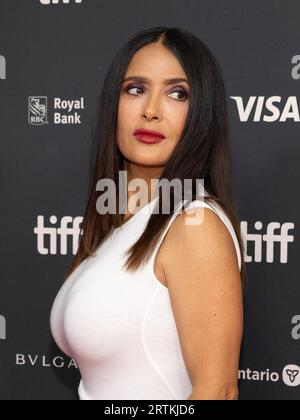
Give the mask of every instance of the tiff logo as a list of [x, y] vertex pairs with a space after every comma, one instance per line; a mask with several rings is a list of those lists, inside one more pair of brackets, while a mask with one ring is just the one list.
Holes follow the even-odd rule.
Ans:
[[2, 80], [6, 79], [6, 60], [4, 56], [0, 55], [0, 79]]
[[[57, 249], [58, 238], [60, 238], [60, 255], [67, 255], [68, 247], [68, 238], [71, 238], [73, 255], [75, 255], [77, 251], [78, 247], [78, 242], [80, 231], [80, 225], [84, 217], [80, 216], [74, 218], [70, 216], [66, 216], [61, 219], [59, 227], [45, 227], [44, 216], [38, 216], [37, 221], [37, 225], [34, 229], [34, 232], [37, 236], [37, 246], [38, 252], [42, 255], [48, 255], [49, 253], [52, 255], [57, 255], [58, 252]], [[50, 216], [50, 225], [56, 225], [59, 219], [55, 216]], [[45, 239], [47, 239], [49, 244], [45, 244]]]
[[[288, 259], [288, 243], [294, 242], [294, 236], [287, 233], [295, 227], [294, 223], [286, 223], [282, 224], [275, 222], [269, 223], [267, 226], [267, 234], [253, 233], [248, 233], [248, 222], [241, 222], [241, 231], [246, 245], [245, 256], [245, 262], [253, 262], [253, 257], [248, 255], [247, 250], [248, 242], [254, 242], [254, 262], [262, 262], [263, 250], [263, 242], [266, 242], [266, 263], [274, 263], [274, 257], [275, 243], [278, 243], [280, 247], [280, 263], [287, 263]], [[256, 231], [261, 231], [263, 228], [263, 224], [259, 221], [254, 224]], [[280, 233], [276, 234], [274, 233], [276, 229], [280, 229]]]
[[0, 340], [5, 340], [6, 338], [6, 318], [4, 316], [0, 315]]
[[295, 340], [299, 340], [300, 338], [300, 315], [295, 315], [292, 319], [292, 324], [296, 326], [292, 329], [292, 338]]
[[[40, 2], [42, 5], [57, 4], [61, 3], [66, 4], [70, 4], [70, 0], [61, 0], [63, 1], [57, 0], [40, 0]], [[78, 4], [82, 3], [82, 0], [74, 0], [76, 4]]]

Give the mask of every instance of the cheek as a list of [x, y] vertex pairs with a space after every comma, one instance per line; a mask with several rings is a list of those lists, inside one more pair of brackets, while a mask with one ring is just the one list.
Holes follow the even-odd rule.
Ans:
[[118, 117], [117, 119], [118, 127], [125, 125], [126, 119], [127, 121], [127, 117], [126, 113], [128, 112], [127, 107], [124, 106], [124, 102], [121, 100], [119, 101], [118, 112]]
[[178, 141], [185, 125], [188, 112], [188, 105], [186, 106], [182, 105], [182, 107], [173, 107], [173, 108], [169, 113], [169, 118], [168, 118], [172, 134], [173, 139], [177, 141]]
[[122, 140], [122, 136], [126, 135], [131, 133], [136, 125], [136, 121], [137, 119], [136, 117], [138, 114], [137, 106], [132, 103], [129, 101], [124, 100], [120, 99], [118, 108], [117, 127], [117, 131], [118, 139]]
[[124, 106], [124, 101], [120, 100], [118, 108], [117, 127], [117, 143], [118, 145], [123, 143], [124, 141], [124, 135], [129, 128], [131, 119], [129, 118], [128, 107]]
[[140, 102], [141, 101], [127, 99], [121, 96], [119, 101], [118, 112], [119, 118], [123, 120], [127, 120], [128, 123], [130, 123], [130, 118], [127, 118], [131, 116], [131, 118], [140, 112], [142, 104], [138, 102]]

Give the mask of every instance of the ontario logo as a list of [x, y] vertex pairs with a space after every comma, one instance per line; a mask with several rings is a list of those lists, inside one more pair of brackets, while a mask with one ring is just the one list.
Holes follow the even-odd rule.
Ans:
[[283, 371], [283, 382], [288, 386], [292, 387], [296, 387], [300, 385], [300, 367], [296, 365], [289, 365], [285, 367]]
[[48, 124], [48, 98], [44, 96], [30, 96], [28, 99], [28, 120], [29, 124], [36, 126], [40, 126], [43, 125]]
[[279, 383], [281, 378], [283, 382], [286, 386], [292, 387], [296, 387], [300, 386], [300, 366], [293, 364], [289, 364], [283, 368], [281, 376], [279, 372], [274, 371], [270, 371], [270, 369], [266, 369], [265, 371], [257, 371], [249, 369], [239, 370], [239, 380], [258, 382], [268, 382]]

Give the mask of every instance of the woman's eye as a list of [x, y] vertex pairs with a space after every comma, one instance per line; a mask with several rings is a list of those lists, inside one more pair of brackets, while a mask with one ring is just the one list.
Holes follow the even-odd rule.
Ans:
[[[139, 91], [143, 92], [143, 88], [139, 86], [131, 85], [128, 86], [124, 88], [125, 92], [131, 94], [135, 96], [138, 94], [138, 90]], [[181, 99], [179, 98], [180, 99], [176, 98], [180, 101], [185, 101], [188, 97], [188, 93], [183, 89], [179, 89], [170, 93], [171, 94], [179, 94], [180, 97], [181, 94]], [[129, 91], [133, 91], [135, 88], [136, 92], [137, 93], [133, 93]], [[182, 97], [183, 94], [183, 99]]]
[[143, 90], [140, 86], [136, 86], [130, 85], [126, 88], [125, 87], [125, 91], [128, 93], [131, 93], [128, 91], [135, 89], [139, 90]]
[[184, 89], [181, 89], [171, 92], [171, 94], [178, 94], [182, 95], [183, 93], [184, 97], [183, 99], [178, 99], [181, 101], [186, 100], [188, 96], [187, 92]]

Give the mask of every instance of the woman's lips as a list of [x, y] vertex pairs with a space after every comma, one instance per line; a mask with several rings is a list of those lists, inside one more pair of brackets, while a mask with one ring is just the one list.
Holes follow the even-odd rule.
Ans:
[[140, 142], [148, 144], [154, 144], [159, 143], [165, 140], [165, 138], [157, 137], [156, 137], [153, 135], [146, 134], [144, 133], [139, 133], [141, 134], [136, 134], [135, 136]]

